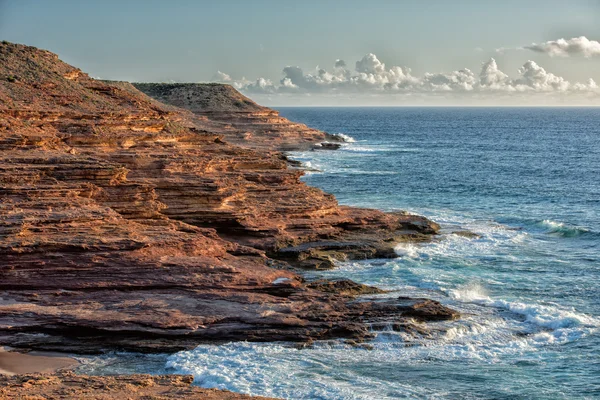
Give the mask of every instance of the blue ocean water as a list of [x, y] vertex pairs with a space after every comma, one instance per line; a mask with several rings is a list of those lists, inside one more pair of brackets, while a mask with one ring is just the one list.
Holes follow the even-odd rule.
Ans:
[[[389, 210], [401, 209], [427, 216], [442, 224], [444, 234], [431, 243], [398, 246], [399, 259], [349, 262], [320, 276], [342, 277], [392, 290], [397, 294], [435, 298], [463, 312], [460, 321], [434, 323], [431, 337], [413, 337], [389, 330], [379, 331], [371, 349], [350, 347], [340, 342], [323, 343], [302, 351], [284, 344], [235, 343], [219, 346], [205, 346], [172, 355], [117, 357], [88, 363], [89, 370], [120, 372], [179, 372], [195, 374], [197, 384], [254, 394], [290, 398], [349, 399], [440, 398], [504, 399], [513, 398], [550, 399], [600, 398], [600, 108], [282, 108], [281, 115], [327, 132], [342, 134], [349, 141], [338, 151], [293, 152], [292, 157], [305, 163], [310, 170], [303, 180], [336, 195], [340, 203]], [[470, 238], [453, 232], [466, 230], [480, 235]]]

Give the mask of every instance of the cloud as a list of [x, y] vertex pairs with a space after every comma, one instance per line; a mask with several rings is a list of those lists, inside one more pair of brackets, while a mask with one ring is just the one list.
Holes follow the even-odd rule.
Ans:
[[[518, 69], [516, 76], [512, 78], [500, 69], [495, 59], [491, 58], [482, 64], [478, 74], [466, 68], [444, 73], [426, 73], [421, 76], [414, 76], [409, 68], [402, 66], [387, 66], [374, 53], [369, 53], [356, 62], [354, 70], [349, 69], [343, 60], [337, 59], [329, 70], [318, 67], [311, 71], [305, 71], [297, 66], [286, 66], [282, 71], [284, 76], [277, 84], [268, 79], [260, 78], [254, 81], [243, 79], [229, 81], [238, 89], [249, 94], [313, 94], [336, 95], [340, 94], [363, 95], [374, 95], [453, 94], [462, 95], [466, 94], [485, 95], [520, 93], [577, 93], [588, 92], [594, 95], [600, 95], [598, 85], [591, 79], [583, 83], [571, 83], [564, 78], [547, 71], [533, 61], [528, 61]], [[224, 77], [230, 77], [226, 74], [218, 72]]]
[[483, 63], [481, 71], [479, 75], [479, 82], [480, 86], [484, 88], [497, 89], [501, 89], [509, 85], [509, 79], [508, 75], [501, 71], [499, 69], [495, 59], [491, 57], [491, 59], [484, 63]]
[[341, 59], [337, 59], [335, 62], [334, 67], [337, 68], [344, 68], [346, 67], [346, 63], [345, 61]]
[[365, 55], [362, 59], [356, 62], [356, 71], [360, 73], [373, 74], [380, 74], [385, 72], [385, 64], [378, 60], [375, 54], [371, 53]]
[[228, 82], [232, 81], [232, 80], [231, 76], [225, 73], [218, 70], [215, 74], [213, 78], [214, 81], [221, 82]]
[[256, 93], [265, 94], [276, 93], [278, 89], [272, 82], [271, 80], [260, 77], [255, 82], [249, 82], [238, 89], [249, 92]]
[[522, 88], [532, 89], [536, 91], [567, 91], [571, 84], [563, 78], [550, 73], [533, 61], [528, 61], [519, 69], [520, 77], [512, 83], [517, 89]]
[[552, 57], [556, 56], [560, 57], [581, 56], [588, 58], [595, 56], [600, 56], [600, 42], [594, 40], [590, 40], [584, 36], [574, 37], [576, 38], [566, 39], [562, 38], [554, 41], [549, 41], [539, 44], [533, 43], [532, 45], [523, 47], [526, 49], [541, 53], [549, 54]]

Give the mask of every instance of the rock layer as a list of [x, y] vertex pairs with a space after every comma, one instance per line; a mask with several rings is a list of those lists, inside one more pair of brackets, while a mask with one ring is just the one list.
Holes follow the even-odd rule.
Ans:
[[76, 375], [71, 372], [60, 372], [54, 375], [31, 374], [9, 377], [0, 375], [0, 399], [58, 399], [69, 400], [90, 399], [101, 400], [124, 399], [150, 399], [235, 400], [269, 400], [265, 397], [255, 397], [214, 389], [206, 389], [192, 386], [193, 376], [181, 375], [151, 376], [147, 375], [107, 376], [90, 376]]
[[[290, 267], [331, 268], [335, 259], [393, 257], [393, 245], [400, 240], [424, 240], [440, 228], [424, 217], [339, 206], [333, 196], [300, 182], [301, 171], [288, 168], [286, 156], [258, 140], [256, 146], [240, 146], [228, 142], [240, 132], [239, 128], [172, 106], [163, 105], [129, 84], [97, 81], [59, 60], [55, 54], [31, 47], [1, 43], [0, 56], [0, 343], [18, 347], [92, 353], [114, 348], [142, 351], [173, 351], [192, 347], [202, 341], [243, 340], [271, 341], [276, 340], [304, 341], [337, 337], [360, 339], [369, 336], [368, 323], [384, 320], [402, 320], [417, 315], [421, 319], [455, 318], [457, 314], [437, 303], [409, 299], [354, 301], [347, 285], [309, 285]], [[280, 145], [324, 133], [287, 126]], [[228, 101], [239, 101], [226, 86], [218, 103], [229, 113]]]

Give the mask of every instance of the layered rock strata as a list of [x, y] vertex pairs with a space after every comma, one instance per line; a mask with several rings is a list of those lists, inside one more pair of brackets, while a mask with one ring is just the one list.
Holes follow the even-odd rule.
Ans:
[[[339, 337], [361, 339], [369, 336], [368, 324], [379, 321], [400, 321], [416, 317], [423, 319], [456, 318], [458, 314], [440, 304], [421, 299], [405, 299], [352, 301], [358, 289], [343, 285], [310, 285], [290, 267], [329, 268], [339, 259], [394, 256], [393, 247], [400, 240], [425, 240], [440, 228], [424, 217], [339, 206], [333, 196], [300, 182], [301, 171], [288, 168], [284, 154], [262, 146], [240, 146], [229, 143], [239, 129], [154, 100], [127, 83], [101, 82], [60, 61], [53, 53], [26, 46], [4, 43], [0, 44], [0, 343], [15, 347], [93, 353], [115, 348], [139, 351], [173, 351], [192, 347], [202, 341], [243, 340], [272, 341], [303, 341]], [[309, 135], [301, 129], [281, 142]]]

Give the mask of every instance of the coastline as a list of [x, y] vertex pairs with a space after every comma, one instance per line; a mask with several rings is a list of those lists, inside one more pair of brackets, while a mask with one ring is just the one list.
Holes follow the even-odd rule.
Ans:
[[[317, 340], [346, 339], [358, 344], [375, 336], [370, 328], [393, 322], [395, 329], [415, 332], [410, 323], [458, 319], [461, 314], [439, 302], [423, 298], [362, 298], [356, 302], [359, 295], [377, 293], [378, 289], [346, 280], [307, 282], [303, 271], [335, 268], [337, 261], [397, 257], [393, 247], [400, 242], [426, 242], [440, 232], [437, 223], [418, 215], [339, 205], [334, 196], [300, 181], [304, 171], [292, 168], [283, 150], [304, 149], [337, 150], [337, 146], [324, 145], [334, 136], [282, 118], [276, 111], [258, 105], [226, 84], [150, 85], [151, 90], [177, 90], [165, 97], [150, 98], [128, 82], [102, 82], [59, 60], [57, 55], [31, 47], [2, 43], [2, 72], [26, 71], [26, 80], [2, 81], [0, 116], [7, 121], [0, 133], [0, 175], [7, 206], [1, 217], [0, 255], [5, 259], [0, 307], [0, 343], [27, 350], [57, 351], [72, 354], [101, 354], [114, 349], [146, 353], [171, 353], [195, 348], [199, 343], [237, 341], [310, 343]], [[33, 360], [43, 372], [70, 366], [70, 359], [43, 355], [5, 353], [9, 373], [32, 373]], [[26, 172], [25, 178], [15, 179], [15, 171]], [[49, 82], [42, 89], [38, 80]]]

